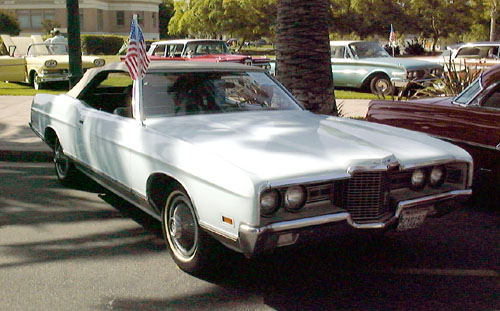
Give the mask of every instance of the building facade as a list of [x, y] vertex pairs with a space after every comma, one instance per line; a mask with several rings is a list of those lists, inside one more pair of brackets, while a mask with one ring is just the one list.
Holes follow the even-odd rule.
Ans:
[[[159, 39], [159, 6], [163, 0], [138, 0], [134, 1], [122, 0], [79, 0], [80, 28], [82, 34], [104, 34], [129, 35], [131, 22], [134, 13], [138, 15], [138, 20], [144, 33], [145, 39]], [[53, 21], [60, 25], [63, 29], [67, 27], [67, 19], [66, 0], [0, 0], [0, 10], [11, 14], [17, 18], [22, 30], [21, 35], [30, 34], [43, 34], [44, 30], [42, 26], [42, 21], [47, 20]]]

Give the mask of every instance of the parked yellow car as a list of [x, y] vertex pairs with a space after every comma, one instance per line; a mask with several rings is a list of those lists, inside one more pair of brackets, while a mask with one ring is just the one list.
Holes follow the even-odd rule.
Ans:
[[[6, 35], [2, 35], [2, 39], [6, 47], [9, 52], [9, 56], [0, 56], [0, 81], [19, 82], [25, 82], [29, 83], [37, 90], [47, 86], [50, 83], [69, 80], [69, 65], [68, 46], [65, 44], [58, 44], [44, 43], [40, 36], [22, 37], [11, 37]], [[89, 68], [98, 67], [105, 65], [105, 59], [98, 56], [82, 56], [82, 67], [84, 71]]]

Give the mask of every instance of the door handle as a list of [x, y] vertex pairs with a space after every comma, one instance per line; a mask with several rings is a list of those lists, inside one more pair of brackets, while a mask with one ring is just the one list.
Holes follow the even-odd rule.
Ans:
[[500, 143], [496, 146], [496, 150], [500, 151]]

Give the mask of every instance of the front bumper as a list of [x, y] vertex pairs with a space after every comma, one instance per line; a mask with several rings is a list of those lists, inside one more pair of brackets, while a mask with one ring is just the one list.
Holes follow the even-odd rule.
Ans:
[[323, 238], [329, 235], [335, 235], [341, 232], [363, 229], [382, 230], [393, 227], [398, 223], [400, 217], [405, 210], [411, 209], [428, 208], [432, 206], [430, 216], [441, 216], [453, 210], [461, 203], [467, 200], [472, 195], [472, 190], [467, 189], [465, 190], [457, 190], [406, 201], [402, 201], [397, 204], [395, 212], [393, 216], [383, 222], [379, 222], [358, 224], [353, 221], [350, 214], [346, 211], [325, 215], [275, 223], [260, 227], [255, 227], [244, 224], [240, 224], [238, 241], [239, 248], [246, 256], [250, 256], [277, 248], [278, 247], [294, 244], [301, 240], [307, 240], [313, 238], [317, 238], [319, 233], [319, 238]]
[[37, 83], [55, 82], [64, 81], [69, 81], [69, 73], [67, 72], [60, 72], [56, 73], [42, 73], [40, 74], [35, 78]]
[[428, 86], [432, 85], [433, 82], [437, 80], [436, 78], [432, 78], [420, 79], [412, 80], [406, 79], [392, 78], [391, 81], [396, 88], [405, 88], [410, 85], [427, 87]]

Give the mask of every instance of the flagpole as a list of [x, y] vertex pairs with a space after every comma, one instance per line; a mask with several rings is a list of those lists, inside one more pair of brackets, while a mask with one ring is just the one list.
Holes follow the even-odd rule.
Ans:
[[396, 56], [395, 55], [395, 44], [394, 44], [396, 40], [395, 32], [394, 31], [393, 24], [391, 24], [390, 27], [389, 43], [390, 43], [392, 50], [392, 57]]
[[[133, 90], [134, 88], [133, 95], [133, 101], [136, 105], [136, 109], [134, 109], [134, 114], [139, 114], [134, 116], [138, 121], [140, 121], [141, 125], [144, 126], [144, 119], [145, 121], [143, 110], [143, 79], [141, 75], [140, 74], [136, 80], [134, 80]], [[133, 14], [133, 21], [137, 26], [138, 24], [137, 14]], [[136, 31], [137, 33], [137, 29], [136, 27]]]

